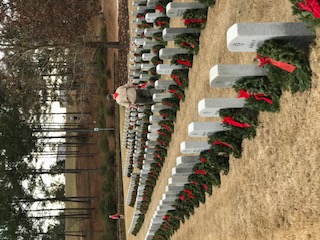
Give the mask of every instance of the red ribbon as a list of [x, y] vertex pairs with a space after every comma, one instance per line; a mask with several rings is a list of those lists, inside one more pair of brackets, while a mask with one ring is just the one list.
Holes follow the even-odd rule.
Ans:
[[156, 132], [160, 135], [162, 135], [166, 137], [170, 137], [168, 135], [163, 132], [159, 130]]
[[190, 190], [186, 189], [183, 191], [185, 192], [189, 195], [187, 196], [192, 199], [195, 198], [195, 197]]
[[195, 170], [194, 173], [197, 174], [206, 175], [207, 173], [207, 172], [201, 169], [197, 170]]
[[171, 74], [171, 76], [179, 86], [182, 86], [182, 82], [180, 81], [178, 76], [173, 74]]
[[263, 100], [270, 104], [274, 103], [273, 102], [272, 99], [268, 98], [266, 95], [262, 94], [249, 94], [246, 90], [242, 89], [241, 88], [238, 98], [246, 98], [246, 99], [252, 96], [257, 100], [260, 101], [258, 100]]
[[313, 14], [314, 18], [320, 18], [320, 5], [318, 0], [306, 0], [305, 3], [301, 2], [298, 2], [298, 5], [301, 10], [303, 10], [311, 12]]
[[190, 46], [191, 48], [195, 48], [195, 45], [186, 41], [185, 41], [183, 42], [182, 42], [181, 46], [185, 47]]
[[206, 192], [208, 190], [208, 186], [206, 184], [202, 184], [202, 186]]
[[182, 59], [178, 59], [177, 62], [179, 64], [184, 65], [190, 67], [191, 67], [191, 62], [187, 60]]
[[233, 146], [225, 142], [222, 142], [217, 140], [213, 142], [213, 145], [218, 145], [225, 146], [231, 148], [233, 148]]
[[166, 22], [162, 21], [157, 21], [156, 24], [158, 26], [162, 26], [166, 24]]
[[200, 158], [200, 161], [204, 163], [207, 162], [206, 158]]
[[163, 103], [164, 105], [169, 106], [174, 106], [175, 104], [174, 103], [164, 102]]
[[156, 10], [159, 10], [161, 12], [165, 12], [165, 8], [159, 5], [156, 7]]
[[186, 25], [190, 25], [192, 23], [200, 23], [200, 24], [205, 22], [207, 20], [203, 18], [203, 19], [194, 18], [196, 19], [185, 18], [187, 19], [184, 19], [184, 24]]
[[241, 123], [234, 120], [232, 117], [228, 116], [224, 118], [222, 122], [225, 123], [226, 123], [233, 126], [241, 128], [247, 128], [252, 127], [252, 124]]
[[119, 95], [119, 93], [115, 92], [113, 95], [113, 99], [115, 100]]
[[258, 60], [259, 58], [260, 63], [259, 67], [263, 66], [268, 63], [269, 63], [281, 69], [291, 73], [296, 69], [296, 66], [290, 64], [285, 62], [277, 61], [269, 57], [264, 57], [257, 55]]
[[161, 160], [162, 162], [163, 160], [159, 154], [155, 153], [155, 156]]
[[170, 221], [170, 217], [168, 215], [164, 215], [164, 219], [166, 219], [169, 223]]
[[163, 127], [170, 132], [172, 132], [171, 128], [167, 125], [166, 124], [162, 124], [161, 127]]
[[160, 140], [156, 140], [163, 146], [166, 146], [166, 143], [163, 141], [159, 139]]
[[176, 90], [170, 89], [172, 90], [169, 90], [170, 93], [174, 93], [181, 101], [182, 97], [180, 94], [178, 94]]

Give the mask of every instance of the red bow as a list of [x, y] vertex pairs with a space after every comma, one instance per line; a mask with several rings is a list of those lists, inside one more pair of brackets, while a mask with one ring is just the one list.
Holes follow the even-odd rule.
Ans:
[[315, 19], [316, 18], [320, 18], [320, 5], [318, 0], [306, 0], [305, 3], [299, 2], [298, 3], [299, 8], [302, 10], [308, 11], [312, 13]]
[[163, 132], [159, 130], [156, 132], [160, 135], [162, 135], [166, 137], [170, 137], [168, 135]]
[[271, 99], [267, 97], [263, 94], [249, 94], [246, 90], [242, 89], [241, 88], [238, 98], [248, 98], [252, 96], [254, 96], [255, 99], [259, 101], [259, 100], [263, 100], [270, 104], [274, 103], [273, 102], [272, 99]]
[[207, 162], [206, 158], [200, 158], [200, 161], [204, 163]]
[[163, 102], [164, 105], [169, 106], [174, 106], [174, 103], [170, 103], [165, 101], [166, 102]]
[[170, 132], [172, 132], [171, 128], [167, 125], [166, 124], [162, 124], [161, 127], [163, 127]]
[[156, 10], [159, 10], [161, 12], [165, 12], [165, 8], [159, 5], [156, 7]]
[[167, 219], [165, 220], [170, 221], [170, 219], [168, 215], [164, 215], [164, 219]]
[[258, 60], [259, 58], [260, 63], [259, 67], [260, 67], [268, 63], [269, 63], [279, 68], [291, 73], [295, 71], [294, 70], [297, 68], [295, 66], [285, 62], [277, 61], [269, 57], [264, 57], [257, 55]]
[[163, 141], [159, 139], [156, 141], [159, 142], [162, 146], [166, 146], [167, 144]]
[[166, 22], [162, 21], [158, 21], [156, 22], [157, 26], [162, 26], [166, 24]]
[[195, 198], [195, 197], [190, 190], [186, 189], [183, 191], [185, 192], [189, 195], [187, 196], [192, 199]]
[[190, 46], [191, 48], [195, 48], [195, 45], [191, 43], [186, 42], [188, 41], [183, 41], [185, 42], [182, 42], [181, 46], [183, 47]]
[[172, 90], [169, 90], [170, 93], [174, 93], [181, 101], [182, 97], [182, 96], [176, 92], [178, 91], [176, 90], [170, 89]]
[[207, 173], [207, 172], [201, 169], [197, 170], [195, 170], [194, 173], [197, 174], [206, 175]]
[[158, 153], [154, 153], [156, 154], [154, 155], [162, 161], [163, 160], [159, 154]]
[[178, 76], [173, 74], [171, 76], [179, 86], [182, 86], [182, 82], [180, 81]]
[[223, 123], [226, 123], [236, 127], [243, 128], [247, 128], [252, 127], [252, 124], [241, 123], [234, 120], [232, 117], [228, 116], [223, 119]]
[[184, 19], [184, 24], [187, 25], [191, 24], [192, 23], [200, 23], [200, 24], [205, 22], [206, 19], [203, 18], [203, 19], [194, 18], [196, 19], [185, 18], [187, 19]]
[[208, 186], [206, 184], [202, 184], [202, 186], [206, 192], [208, 190]]
[[222, 142], [217, 140], [213, 142], [213, 145], [218, 145], [225, 146], [231, 148], [233, 148], [233, 146], [225, 142]]
[[182, 59], [178, 59], [177, 62], [179, 64], [184, 65], [190, 67], [191, 67], [191, 62], [187, 60]]

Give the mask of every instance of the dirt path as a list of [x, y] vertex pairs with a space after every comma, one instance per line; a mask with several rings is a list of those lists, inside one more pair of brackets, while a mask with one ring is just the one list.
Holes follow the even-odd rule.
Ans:
[[[243, 156], [241, 160], [230, 159], [231, 168], [228, 175], [222, 177], [222, 184], [219, 189], [215, 189], [212, 196], [207, 198], [206, 204], [200, 206], [192, 217], [184, 224], [180, 228], [172, 239], [176, 240], [183, 239], [193, 240], [204, 239], [320, 239], [320, 189], [319, 185], [320, 177], [319, 149], [320, 119], [320, 107], [318, 103], [320, 98], [319, 79], [319, 45], [312, 48], [311, 61], [313, 72], [313, 87], [311, 91], [294, 95], [286, 93], [281, 98], [281, 111], [275, 114], [264, 113], [259, 117], [260, 124], [257, 130], [257, 137], [253, 140], [246, 140], [243, 144]], [[235, 92], [231, 89], [214, 89], [209, 86], [209, 69], [216, 64], [248, 64], [253, 62], [255, 53], [229, 53], [226, 48], [226, 31], [233, 24], [237, 22], [288, 22], [297, 20], [291, 13], [291, 5], [288, 0], [275, 1], [239, 0], [217, 1], [215, 6], [209, 10], [207, 27], [203, 30], [200, 40], [200, 52], [194, 59], [194, 65], [189, 75], [190, 79], [189, 87], [186, 93], [186, 101], [181, 105], [181, 109], [178, 113], [174, 133], [166, 161], [154, 192], [152, 201], [143, 226], [137, 237], [128, 234], [127, 239], [144, 239], [151, 218], [161, 197], [175, 163], [175, 159], [180, 155], [179, 150], [180, 141], [191, 140], [187, 135], [187, 127], [190, 122], [203, 121], [219, 121], [219, 118], [200, 118], [197, 113], [197, 104], [201, 99], [211, 97], [236, 97]], [[125, 211], [126, 215], [126, 228], [130, 227], [133, 210], [127, 207]], [[171, 26], [182, 26], [182, 20], [177, 18], [172, 20]], [[124, 191], [126, 196], [126, 184]]]

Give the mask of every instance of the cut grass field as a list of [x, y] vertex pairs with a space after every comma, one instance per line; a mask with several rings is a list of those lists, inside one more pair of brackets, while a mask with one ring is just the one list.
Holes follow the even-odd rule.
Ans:
[[[221, 188], [214, 188], [213, 195], [207, 198], [206, 203], [197, 208], [194, 215], [182, 225], [172, 238], [174, 240], [188, 239], [192, 240], [213, 239], [229, 240], [292, 239], [320, 239], [319, 227], [320, 223], [320, 191], [319, 187], [320, 175], [319, 152], [320, 142], [320, 108], [319, 102], [320, 96], [319, 79], [319, 37], [317, 37], [310, 54], [310, 62], [313, 74], [312, 90], [302, 93], [293, 94], [286, 92], [281, 98], [281, 111], [276, 113], [262, 113], [259, 118], [259, 125], [256, 138], [244, 141], [242, 159], [231, 158], [229, 174], [221, 177]], [[169, 149], [167, 157], [153, 194], [151, 203], [143, 225], [137, 236], [127, 233], [127, 239], [145, 239], [149, 224], [171, 175], [171, 170], [175, 165], [175, 159], [180, 155], [179, 146], [182, 141], [195, 140], [188, 136], [188, 124], [192, 122], [222, 121], [218, 118], [202, 118], [198, 116], [197, 103], [204, 98], [237, 97], [233, 89], [223, 89], [211, 88], [209, 82], [209, 71], [215, 64], [253, 64], [256, 53], [236, 53], [228, 51], [226, 45], [226, 33], [228, 28], [236, 22], [294, 22], [299, 20], [291, 14], [291, 5], [290, 1], [225, 0], [227, 1], [217, 1], [216, 5], [209, 9], [207, 26], [201, 33], [199, 54], [195, 56], [192, 68], [189, 74], [189, 87], [186, 93], [186, 101], [182, 103], [175, 125], [175, 129]], [[125, 207], [127, 231], [130, 226], [134, 209]], [[172, 18], [169, 27], [183, 27], [182, 18]], [[171, 41], [167, 47], [174, 47]], [[127, 184], [124, 188], [126, 198]], [[205, 137], [197, 140], [206, 141]], [[131, 7], [131, 1], [127, 4]]]

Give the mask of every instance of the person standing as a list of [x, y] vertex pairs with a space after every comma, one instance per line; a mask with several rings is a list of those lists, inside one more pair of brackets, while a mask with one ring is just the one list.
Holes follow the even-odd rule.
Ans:
[[115, 100], [118, 104], [127, 108], [132, 107], [136, 107], [135, 104], [153, 104], [154, 102], [152, 99], [152, 90], [139, 88], [139, 87], [132, 84], [132, 83], [128, 83], [124, 85], [117, 88], [115, 92], [113, 94], [109, 94], [107, 95], [107, 99], [111, 101]]
[[115, 220], [124, 219], [124, 215], [117, 213], [116, 214], [110, 215], [109, 214], [109, 218]]

